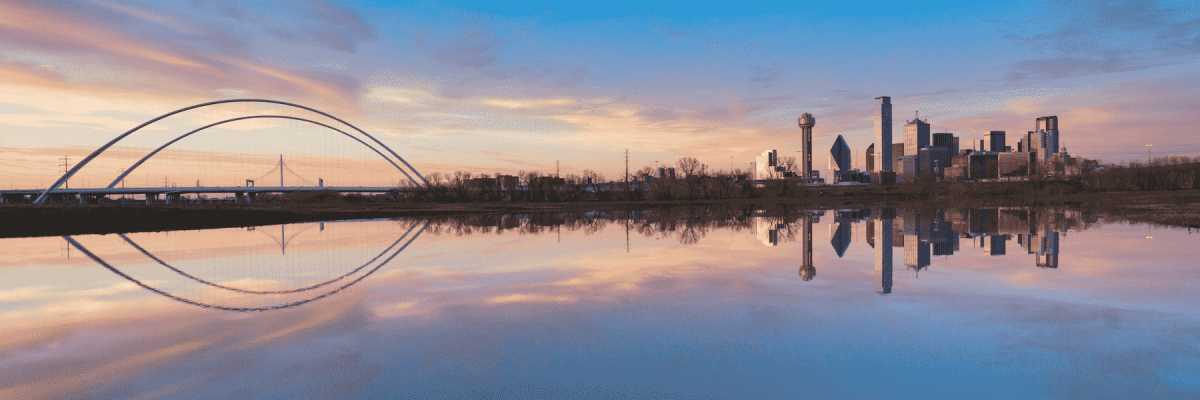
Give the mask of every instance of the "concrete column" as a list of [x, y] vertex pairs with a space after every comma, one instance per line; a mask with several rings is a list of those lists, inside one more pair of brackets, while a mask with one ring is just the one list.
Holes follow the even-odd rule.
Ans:
[[235, 192], [235, 203], [243, 203], [246, 201], [244, 192]]
[[252, 203], [254, 203], [256, 199], [257, 195], [257, 193], [255, 192], [249, 192], [248, 195], [249, 201], [247, 202]]
[[145, 196], [145, 204], [149, 205], [156, 204], [158, 199], [158, 194], [156, 193], [146, 193]]

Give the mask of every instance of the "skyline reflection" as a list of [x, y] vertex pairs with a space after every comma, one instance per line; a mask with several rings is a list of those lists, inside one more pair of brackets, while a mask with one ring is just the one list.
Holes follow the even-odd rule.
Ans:
[[[105, 263], [151, 288], [225, 309], [181, 303], [127, 280], [58, 238], [12, 239], [0, 268], [0, 398], [273, 397], [392, 397], [401, 386], [409, 397], [471, 398], [499, 392], [530, 399], [589, 390], [628, 390], [625, 397], [852, 398], [880, 397], [880, 382], [898, 390], [929, 390], [946, 397], [1099, 398], [1138, 395], [1167, 398], [1196, 395], [1200, 356], [1180, 350], [1200, 346], [1194, 262], [1166, 250], [1195, 242], [1183, 229], [1156, 229], [1150, 241], [1144, 226], [1114, 223], [1064, 210], [998, 209], [950, 210], [826, 210], [744, 209], [734, 207], [547, 214], [504, 214], [400, 220], [337, 221], [214, 230], [77, 236], [71, 238]], [[1088, 389], [1118, 379], [1123, 390], [1107, 393]], [[334, 296], [269, 310], [340, 288]], [[783, 376], [806, 376], [818, 384], [796, 385]]]

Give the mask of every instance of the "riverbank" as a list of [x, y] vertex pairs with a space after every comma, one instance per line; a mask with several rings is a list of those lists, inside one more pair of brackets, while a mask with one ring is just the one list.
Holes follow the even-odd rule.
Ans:
[[394, 218], [499, 213], [524, 213], [632, 210], [680, 207], [724, 206], [748, 209], [785, 207], [797, 209], [896, 208], [1059, 207], [1116, 217], [1132, 222], [1143, 222], [1200, 229], [1200, 190], [1086, 193], [1032, 198], [1025, 196], [908, 196], [892, 192], [841, 189], [812, 197], [692, 201], [624, 201], [549, 203], [525, 202], [443, 203], [226, 204], [204, 205], [8, 205], [0, 206], [0, 220], [5, 222], [0, 237], [24, 237], [221, 228], [346, 219]]

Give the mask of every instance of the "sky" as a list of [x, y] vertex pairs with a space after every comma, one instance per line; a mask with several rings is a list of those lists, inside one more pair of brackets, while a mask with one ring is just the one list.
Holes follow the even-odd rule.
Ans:
[[[1021, 1], [968, 4], [961, 2], [830, 2], [835, 4], [625, 1], [564, 5], [556, 2], [212, 1], [1, 1], [0, 74], [0, 179], [0, 188], [45, 187], [69, 166], [113, 138], [157, 116], [194, 104], [221, 99], [256, 98], [293, 102], [328, 112], [378, 137], [423, 173], [538, 171], [566, 175], [591, 170], [615, 180], [624, 174], [626, 148], [631, 171], [692, 156], [716, 170], [746, 169], [764, 149], [797, 156], [802, 147], [796, 120], [804, 111], [815, 115], [814, 164], [828, 178], [828, 149], [841, 134], [853, 152], [855, 167], [864, 168], [864, 151], [873, 141], [873, 98], [892, 97], [895, 133], [917, 113], [937, 131], [960, 135], [964, 148], [990, 130], [1006, 130], [1010, 146], [1042, 116], [1059, 116], [1062, 146], [1075, 155], [1110, 162], [1145, 160], [1149, 143], [1154, 156], [1200, 154], [1194, 132], [1200, 128], [1200, 5], [1190, 2]], [[376, 154], [338, 133], [299, 121], [257, 120], [230, 123], [184, 139], [130, 175], [130, 184], [233, 185], [269, 172], [281, 154], [300, 177], [337, 184], [394, 184], [405, 178]], [[215, 106], [167, 118], [135, 133], [81, 171], [70, 185], [102, 187], [147, 152], [197, 127], [223, 119], [260, 113], [297, 116], [328, 122], [324, 117], [272, 105]]]

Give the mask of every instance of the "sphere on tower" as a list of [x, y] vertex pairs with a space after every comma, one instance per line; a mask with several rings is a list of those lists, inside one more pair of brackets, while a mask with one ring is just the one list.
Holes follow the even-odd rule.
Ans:
[[808, 113], [803, 113], [798, 120], [799, 127], [804, 128], [812, 128], [815, 124], [815, 119], [812, 114]]

